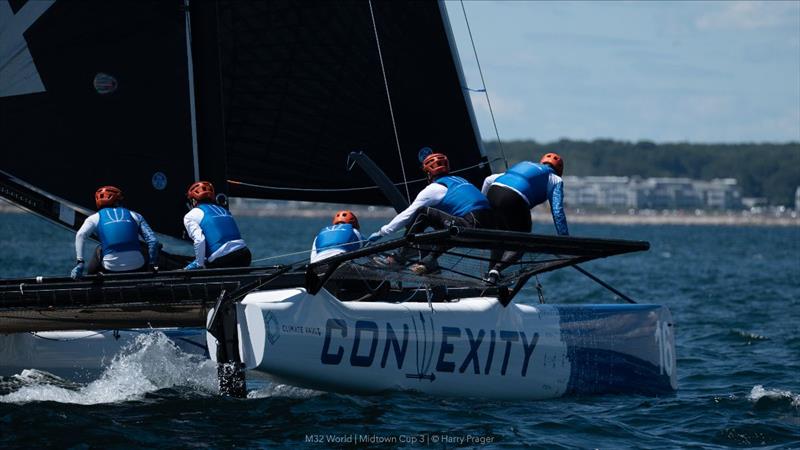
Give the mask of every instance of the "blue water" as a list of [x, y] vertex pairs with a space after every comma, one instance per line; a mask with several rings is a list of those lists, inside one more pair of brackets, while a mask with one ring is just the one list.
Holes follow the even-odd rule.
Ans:
[[[295, 447], [310, 448], [347, 447], [352, 436], [367, 436], [375, 446], [418, 448], [483, 447], [592, 448], [724, 448], [731, 447], [800, 448], [800, 227], [611, 226], [570, 224], [573, 235], [648, 240], [651, 251], [592, 262], [583, 266], [640, 302], [667, 304], [676, 323], [679, 389], [675, 395], [648, 397], [629, 395], [582, 397], [543, 401], [507, 402], [439, 398], [412, 393], [359, 396], [331, 394], [250, 380], [249, 399], [239, 400], [216, 397], [214, 369], [208, 362], [186, 355], [179, 355], [158, 335], [147, 336], [112, 362], [100, 379], [79, 385], [34, 371], [0, 380], [0, 448], [63, 447]], [[74, 263], [74, 235], [26, 214], [2, 214], [0, 220], [0, 277], [67, 274]], [[318, 219], [262, 219], [242, 217], [239, 223], [256, 259], [307, 250], [316, 231], [327, 221]], [[540, 277], [549, 303], [614, 302], [615, 296], [569, 268]], [[516, 301], [537, 302], [535, 290], [528, 286]], [[367, 233], [376, 229], [380, 221], [364, 220], [361, 225]], [[535, 225], [540, 232], [552, 233], [552, 226]]]

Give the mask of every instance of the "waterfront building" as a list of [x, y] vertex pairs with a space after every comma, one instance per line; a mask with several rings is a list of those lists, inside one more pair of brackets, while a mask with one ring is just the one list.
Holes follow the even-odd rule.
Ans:
[[687, 178], [671, 178], [665, 177], [651, 178], [604, 176], [592, 176], [586, 177], [564, 176], [565, 202], [568, 206], [607, 209], [627, 208], [638, 209], [741, 209], [741, 194], [736, 180], [731, 178], [707, 180], [695, 180]]

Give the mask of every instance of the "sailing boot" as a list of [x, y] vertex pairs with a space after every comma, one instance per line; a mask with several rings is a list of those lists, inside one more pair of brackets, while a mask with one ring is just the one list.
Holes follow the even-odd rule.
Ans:
[[417, 263], [410, 266], [410, 271], [418, 275], [433, 274], [441, 272], [438, 262], [435, 258], [429, 257], [425, 257]]
[[401, 255], [396, 253], [397, 254], [382, 255], [376, 256], [372, 258], [372, 263], [379, 267], [383, 268], [392, 269], [399, 269], [405, 267], [408, 261]]

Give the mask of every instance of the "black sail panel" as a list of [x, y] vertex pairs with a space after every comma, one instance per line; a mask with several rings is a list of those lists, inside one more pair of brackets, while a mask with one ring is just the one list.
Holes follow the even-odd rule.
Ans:
[[[361, 170], [347, 171], [347, 155], [353, 151], [365, 151], [395, 183], [402, 183], [404, 168], [412, 198], [425, 184], [416, 152], [424, 146], [449, 154], [452, 169], [477, 184], [490, 172], [481, 151], [451, 49], [440, 3], [430, 1], [410, 2], [367, 1], [317, 2], [276, 1], [272, 2], [222, 2], [218, 5], [220, 54], [228, 177], [232, 196], [375, 204], [386, 203], [386, 199]], [[394, 127], [386, 90], [388, 85], [394, 116]], [[396, 125], [401, 154], [398, 150], [394, 129]], [[384, 60], [382, 67], [377, 40]]]
[[[16, 72], [22, 80], [34, 74], [42, 79], [40, 89], [12, 89], [0, 82], [0, 171], [50, 196], [64, 200], [87, 212], [95, 209], [93, 194], [99, 186], [109, 184], [123, 188], [127, 206], [142, 213], [155, 230], [178, 237], [181, 231], [185, 188], [194, 180], [194, 163], [190, 120], [185, 21], [182, 1], [157, 1], [115, 2], [86, 0], [77, 2], [55, 1], [17, 36], [12, 35], [22, 52], [29, 51], [31, 61], [0, 55], [3, 74]], [[47, 2], [30, 1], [14, 6], [9, 15], [0, 16], [7, 28], [17, 26], [27, 8], [42, 5]]]

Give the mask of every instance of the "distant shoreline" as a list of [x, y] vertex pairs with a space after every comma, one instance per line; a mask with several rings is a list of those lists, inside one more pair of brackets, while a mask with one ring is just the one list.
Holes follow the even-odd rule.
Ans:
[[[767, 226], [800, 227], [800, 218], [797, 213], [788, 212], [781, 215], [770, 213], [755, 214], [744, 211], [715, 212], [673, 211], [651, 211], [630, 213], [626, 212], [614, 213], [577, 211], [567, 210], [568, 221], [572, 223], [620, 225], [705, 225], [728, 226]], [[250, 217], [317, 218], [329, 218], [339, 205], [326, 205], [316, 208], [305, 205], [301, 207], [267, 207], [249, 208], [245, 206], [232, 205], [231, 211], [236, 215]], [[390, 208], [353, 205], [349, 206], [362, 218], [390, 219], [395, 212]], [[552, 223], [549, 211], [537, 208], [532, 216], [534, 223]], [[0, 213], [25, 213], [27, 212], [5, 201], [0, 201]]]

